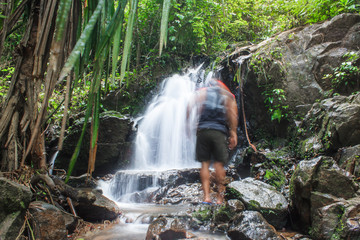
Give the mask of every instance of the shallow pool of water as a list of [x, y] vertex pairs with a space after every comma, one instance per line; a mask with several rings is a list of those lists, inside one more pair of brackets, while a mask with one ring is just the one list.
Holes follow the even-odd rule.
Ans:
[[[184, 205], [168, 205], [146, 204], [117, 203], [123, 212], [123, 214], [119, 223], [108, 229], [103, 230], [90, 236], [83, 238], [89, 240], [118, 240], [122, 239], [127, 240], [145, 240], [147, 230], [149, 225], [152, 220], [160, 215], [185, 214], [190, 208], [190, 206]], [[207, 230], [193, 231], [190, 229], [189, 231], [195, 235], [200, 239], [213, 240], [226, 240], [230, 239], [225, 234], [221, 233], [213, 233]]]

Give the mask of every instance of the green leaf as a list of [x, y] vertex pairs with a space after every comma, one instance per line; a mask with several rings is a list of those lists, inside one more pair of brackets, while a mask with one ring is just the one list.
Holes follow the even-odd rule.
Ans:
[[278, 120], [278, 122], [280, 122], [282, 117], [282, 113], [280, 109], [277, 109], [273, 111], [271, 118], [272, 122], [274, 120]]
[[62, 81], [70, 72], [83, 53], [85, 48], [86, 43], [89, 39], [97, 21], [99, 16], [100, 16], [102, 8], [103, 8], [105, 0], [99, 0], [99, 2], [95, 10], [80, 37], [62, 69], [59, 77], [59, 81]]
[[121, 34], [121, 28], [123, 23], [124, 13], [125, 8], [128, 0], [122, 0], [122, 1], [118, 6], [116, 11], [114, 15], [107, 26], [106, 31], [105, 29], [105, 34], [101, 37], [100, 46], [96, 52], [95, 59], [97, 59], [106, 45], [112, 37], [118, 33], [119, 30]]
[[138, 0], [132, 0], [131, 3], [130, 13], [128, 18], [128, 22], [125, 39], [123, 53], [122, 61], [121, 65], [120, 80], [120, 86], [122, 81], [123, 80], [125, 75], [126, 69], [127, 64], [130, 53], [131, 46], [133, 33], [133, 28], [135, 20], [136, 10], [138, 2]]
[[112, 52], [112, 84], [114, 84], [115, 77], [115, 73], [117, 68], [118, 58], [120, 51], [121, 34], [122, 30], [122, 25], [124, 14], [125, 5], [127, 4], [127, 0], [123, 0], [121, 3], [121, 10], [120, 8], [120, 4], [118, 7], [121, 17], [118, 23], [118, 27], [116, 30], [114, 37], [114, 42]]

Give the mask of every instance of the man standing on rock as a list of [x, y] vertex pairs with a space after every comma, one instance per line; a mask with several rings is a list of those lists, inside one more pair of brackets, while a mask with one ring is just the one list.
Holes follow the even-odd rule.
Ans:
[[217, 186], [217, 204], [221, 204], [224, 199], [224, 193], [225, 189], [224, 182], [226, 174], [224, 166], [228, 162], [229, 154], [228, 150], [232, 150], [237, 144], [237, 136], [238, 114], [237, 106], [234, 95], [230, 91], [222, 82], [215, 80], [211, 80], [207, 87], [200, 89], [197, 93], [195, 101], [199, 117], [197, 129], [196, 152], [196, 158], [201, 164], [200, 176], [202, 184], [202, 188], [204, 193], [203, 203], [208, 204], [212, 203], [210, 195], [210, 173], [209, 168], [212, 161], [215, 170], [215, 174]]

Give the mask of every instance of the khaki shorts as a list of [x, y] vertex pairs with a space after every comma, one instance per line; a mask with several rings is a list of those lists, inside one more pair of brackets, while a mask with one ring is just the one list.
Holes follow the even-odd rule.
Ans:
[[224, 165], [228, 163], [229, 157], [227, 137], [225, 133], [217, 130], [207, 129], [202, 129], [197, 132], [196, 153], [196, 157], [198, 162], [208, 161], [212, 160], [218, 162], [222, 162]]

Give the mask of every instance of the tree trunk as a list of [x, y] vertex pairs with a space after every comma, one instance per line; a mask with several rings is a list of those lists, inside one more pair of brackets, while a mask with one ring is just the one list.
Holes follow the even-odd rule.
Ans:
[[[16, 169], [24, 164], [26, 159], [30, 158], [35, 168], [46, 168], [46, 160], [44, 130], [45, 126], [44, 121], [46, 116], [48, 101], [52, 94], [60, 70], [68, 53], [67, 48], [72, 48], [74, 44], [66, 44], [67, 34], [65, 34], [60, 41], [54, 39], [56, 14], [58, 4], [58, 0], [33, 0], [31, 4], [30, 16], [28, 22], [27, 31], [22, 40], [19, 47], [19, 55], [15, 72], [12, 78], [11, 83], [2, 111], [0, 123], [0, 143], [2, 151], [0, 152], [1, 166], [1, 171], [11, 171]], [[40, 94], [45, 87], [44, 98], [39, 112], [40, 102]]]
[[31, 5], [31, 14], [28, 23], [27, 30], [20, 44], [19, 49], [20, 56], [18, 58], [15, 72], [12, 78], [10, 87], [3, 107], [2, 116], [0, 122], [0, 143], [3, 150], [0, 154], [2, 159], [1, 166], [1, 171], [11, 171], [16, 169], [23, 154], [24, 146], [26, 146], [28, 137], [31, 133], [29, 127], [30, 124], [36, 116], [36, 111], [34, 111], [34, 95], [39, 92], [39, 84], [32, 74], [34, 63], [34, 52], [38, 32], [39, 14], [39, 5], [40, 1], [33, 1]]

